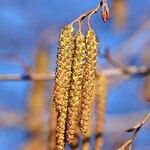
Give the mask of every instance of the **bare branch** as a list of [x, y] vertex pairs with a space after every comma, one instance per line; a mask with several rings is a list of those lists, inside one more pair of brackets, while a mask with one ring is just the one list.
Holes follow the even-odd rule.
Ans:
[[[145, 77], [146, 75], [150, 74], [150, 68], [148, 67], [143, 66], [139, 67], [135, 66], [129, 66], [131, 67], [126, 67], [126, 70], [128, 71], [124, 71], [124, 69], [120, 68], [107, 69], [100, 71], [102, 72], [97, 73], [98, 77], [101, 73], [103, 74], [107, 77], [114, 77], [127, 75], [132, 77], [133, 76]], [[0, 74], [0, 81], [18, 81], [22, 80], [27, 81], [48, 81], [53, 79], [54, 77], [54, 73], [47, 73], [39, 74], [32, 72], [32, 76], [30, 73], [30, 75], [28, 74], [24, 75], [20, 74]]]
[[142, 127], [146, 122], [147, 121], [150, 119], [150, 113], [148, 113], [144, 118], [141, 122], [140, 120], [140, 123], [139, 123], [133, 127], [125, 131], [129, 132], [133, 132], [133, 134], [129, 140], [118, 149], [119, 150], [131, 150], [132, 146], [133, 143], [137, 134]]
[[110, 50], [111, 49], [107, 48], [105, 50], [104, 56], [108, 62], [112, 65], [117, 68], [123, 68], [121, 69], [125, 68], [125, 65], [122, 64], [116, 61], [110, 54]]

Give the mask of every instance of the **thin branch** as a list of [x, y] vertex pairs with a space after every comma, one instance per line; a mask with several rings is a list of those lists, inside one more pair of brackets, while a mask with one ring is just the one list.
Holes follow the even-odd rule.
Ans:
[[108, 5], [106, 0], [101, 0], [103, 1], [99, 2], [97, 6], [95, 6], [97, 7], [85, 13], [80, 15], [77, 19], [76, 19], [70, 24], [72, 25], [77, 22], [78, 22], [79, 31], [78, 29], [79, 33], [81, 30], [82, 22], [87, 16], [88, 18], [88, 28], [90, 29], [91, 28], [90, 25], [90, 18], [93, 14], [97, 13], [100, 8], [102, 7], [102, 12], [101, 13], [102, 19], [105, 23], [108, 19], [109, 20], [110, 15], [109, 14], [109, 10]]
[[125, 68], [125, 65], [122, 64], [118, 62], [112, 57], [110, 53], [110, 49], [108, 48], [106, 48], [105, 51], [104, 56], [109, 63], [113, 66], [117, 68], [123, 68], [121, 69]]
[[121, 70], [126, 74], [130, 74], [130, 70], [128, 70], [127, 66], [123, 64], [119, 63], [121, 62], [115, 61], [117, 60], [113, 58], [110, 54], [110, 50], [111, 49], [107, 48], [106, 47], [104, 56], [109, 63], [113, 66], [117, 68], [123, 69]]
[[[132, 77], [135, 76], [140, 77], [144, 77], [150, 74], [150, 68], [148, 67], [143, 66], [139, 67], [135, 66], [129, 66], [131, 67], [126, 67], [126, 71], [127, 70], [125, 73], [124, 69], [120, 68], [107, 69], [103, 70], [102, 71], [97, 73], [98, 77], [101, 73], [103, 74], [107, 77], [115, 77], [127, 75]], [[0, 74], [0, 81], [18, 81], [22, 80], [27, 81], [48, 81], [53, 79], [54, 77], [54, 73], [45, 73], [41, 74], [39, 73], [35, 73], [31, 72], [33, 73], [29, 75], [30, 74], [21, 75], [23, 74]]]
[[141, 122], [140, 120], [140, 123], [139, 123], [133, 127], [125, 131], [128, 132], [133, 132], [133, 133], [130, 139], [117, 150], [126, 150], [124, 149], [130, 150], [132, 147], [133, 141], [134, 143], [135, 138], [137, 135], [139, 131], [143, 126], [150, 118], [150, 113], [148, 113], [144, 118]]
[[51, 73], [47, 74], [49, 73], [43, 74], [38, 73], [37, 75], [37, 73], [33, 75], [32, 73], [32, 76], [27, 74], [26, 75], [16, 74], [1, 74], [0, 77], [0, 81], [18, 81], [22, 80], [27, 81], [45, 81], [52, 80], [54, 78], [54, 74], [49, 74]]

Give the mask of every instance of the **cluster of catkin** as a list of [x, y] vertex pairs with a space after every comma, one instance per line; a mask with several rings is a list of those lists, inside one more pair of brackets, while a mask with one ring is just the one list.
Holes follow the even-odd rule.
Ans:
[[74, 144], [75, 137], [76, 131], [77, 126], [79, 125], [81, 133], [83, 134], [83, 136], [87, 134], [89, 124], [90, 112], [91, 110], [93, 89], [95, 80], [96, 68], [96, 62], [97, 50], [98, 44], [94, 30], [89, 29], [85, 35], [80, 31], [75, 34], [74, 29], [72, 25], [66, 25], [62, 30], [60, 35], [58, 52], [57, 59], [57, 65], [55, 77], [55, 82], [53, 94], [53, 100], [54, 106], [58, 114], [57, 118], [56, 137], [56, 150], [63, 150], [65, 146], [65, 143]]

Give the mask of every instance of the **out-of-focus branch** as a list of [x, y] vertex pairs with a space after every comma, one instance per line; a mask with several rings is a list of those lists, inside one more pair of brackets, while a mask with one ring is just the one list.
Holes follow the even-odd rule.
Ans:
[[119, 62], [111, 56], [110, 51], [109, 47], [108, 49], [107, 47], [105, 50], [104, 56], [107, 61], [113, 66], [116, 68], [120, 68], [124, 74], [132, 74], [130, 70], [131, 69], [127, 69], [129, 68], [125, 65]]
[[28, 81], [32, 80], [30, 81], [45, 81], [50, 80], [54, 78], [54, 74], [48, 73], [44, 74], [46, 73], [35, 73], [37, 74], [32, 74], [32, 76], [27, 74], [26, 75], [18, 74], [1, 74], [0, 77], [0, 81], [20, 81], [21, 80]]
[[117, 68], [125, 68], [125, 65], [122, 64], [118, 62], [112, 57], [110, 53], [110, 49], [108, 48], [106, 48], [105, 51], [104, 56], [107, 61], [112, 65]]
[[25, 119], [26, 115], [18, 113], [14, 112], [16, 111], [10, 110], [3, 110], [5, 111], [0, 111], [0, 128], [14, 127], [19, 126], [25, 127], [23, 123], [25, 121], [24, 117]]
[[[141, 66], [139, 67], [135, 66], [129, 66], [131, 67], [126, 67], [126, 69], [125, 70], [121, 68], [106, 69], [101, 71], [100, 73], [97, 73], [97, 75], [101, 74], [101, 73], [105, 75], [107, 77], [114, 77], [127, 75], [132, 77], [135, 76], [143, 77], [149, 74], [150, 74], [150, 69], [149, 67]], [[26, 75], [18, 74], [0, 74], [0, 81], [18, 81], [22, 80], [27, 81], [45, 81], [52, 80], [54, 77], [54, 73], [45, 73], [47, 74], [41, 73], [42, 74], [38, 73], [39, 74], [35, 73], [32, 73], [32, 75], [30, 74], [31, 75], [27, 74]]]
[[139, 123], [133, 127], [127, 130], [127, 132], [133, 132], [133, 133], [130, 139], [117, 150], [131, 150], [132, 149], [132, 145], [134, 141], [137, 134], [142, 127], [146, 122], [147, 121], [150, 119], [150, 113], [148, 113], [144, 118], [141, 122], [140, 120], [140, 123]]

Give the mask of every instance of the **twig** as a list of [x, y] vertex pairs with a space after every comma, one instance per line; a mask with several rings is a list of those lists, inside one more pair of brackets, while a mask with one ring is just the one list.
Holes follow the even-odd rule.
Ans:
[[88, 28], [90, 29], [91, 28], [90, 25], [90, 18], [93, 14], [97, 13], [100, 8], [102, 7], [102, 13], [101, 13], [103, 21], [106, 22], [108, 19], [109, 21], [109, 10], [108, 5], [106, 1], [107, 0], [102, 0], [102, 1], [98, 3], [98, 5], [94, 9], [87, 12], [81, 15], [75, 20], [70, 24], [72, 25], [77, 22], [78, 22], [79, 31], [78, 29], [79, 33], [81, 30], [82, 22], [87, 16], [88, 18]]
[[150, 113], [148, 113], [141, 122], [136, 125], [133, 127], [125, 131], [128, 132], [133, 132], [133, 134], [129, 140], [118, 149], [119, 150], [124, 150], [128, 148], [128, 150], [130, 150], [132, 147], [133, 141], [134, 143], [135, 138], [139, 131], [143, 126], [146, 122], [147, 121], [150, 119]]
[[[110, 50], [111, 49], [107, 48], [105, 50], [104, 56], [109, 63], [113, 66], [117, 68], [125, 68], [125, 65], [122, 64], [116, 61], [110, 54]], [[100, 55], [100, 54], [99, 53], [99, 55]]]
[[[125, 68], [129, 71], [125, 72], [122, 68], [118, 68], [108, 69], [102, 70], [102, 71], [97, 73], [98, 77], [101, 73], [103, 74], [107, 77], [109, 78], [110, 77], [116, 77], [126, 75], [133, 77], [134, 76], [140, 77], [144, 77], [150, 74], [150, 68], [145, 66], [139, 66], [141, 67], [133, 66], [129, 66], [131, 67], [127, 67]], [[18, 81], [22, 80], [27, 81], [49, 81], [53, 79], [54, 77], [54, 73], [32, 73], [32, 76], [27, 74], [26, 75], [18, 74], [0, 74], [0, 81]]]
[[109, 63], [115, 67], [118, 68], [123, 69], [121, 70], [125, 73], [123, 74], [130, 74], [130, 70], [128, 70], [127, 66], [124, 66], [126, 65], [119, 63], [121, 62], [115, 61], [117, 60], [113, 58], [110, 54], [110, 50], [111, 49], [107, 48], [106, 47], [104, 56]]
[[0, 77], [0, 81], [18, 81], [22, 80], [27, 81], [45, 81], [52, 80], [54, 78], [54, 74], [46, 73], [47, 74], [43, 73], [45, 74], [39, 73], [37, 75], [37, 73], [33, 75], [32, 74], [32, 78], [31, 75], [25, 74], [27, 75], [15, 74], [1, 74]]

